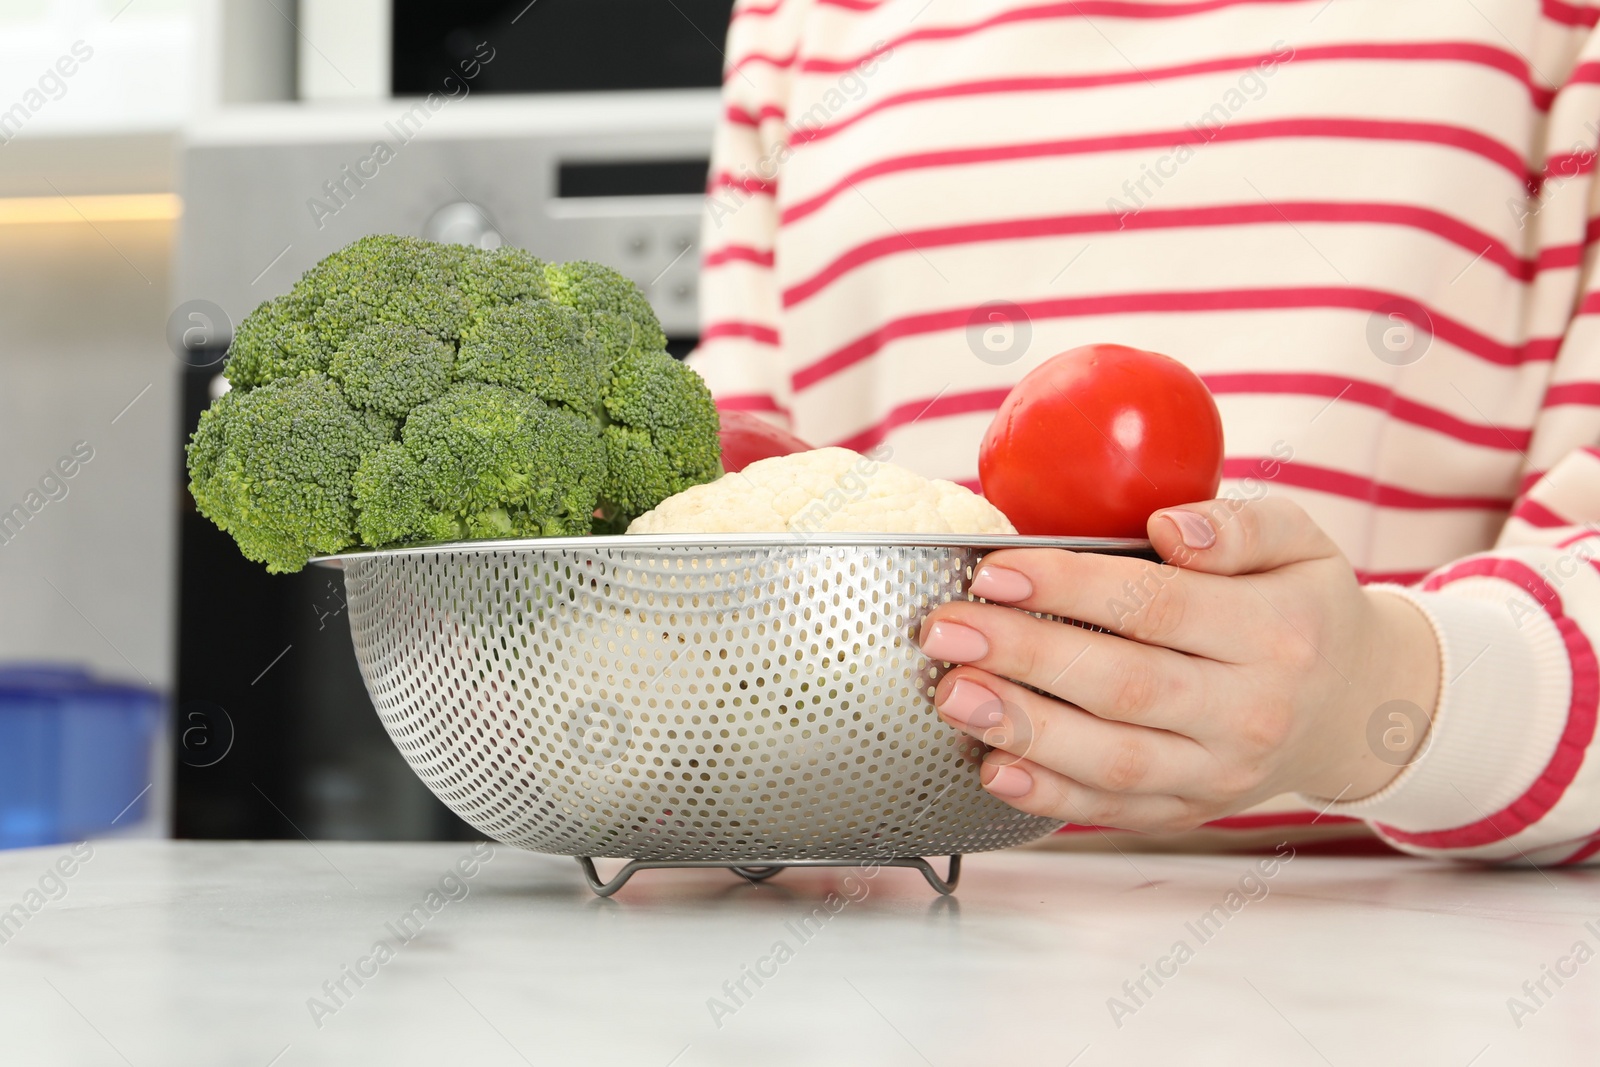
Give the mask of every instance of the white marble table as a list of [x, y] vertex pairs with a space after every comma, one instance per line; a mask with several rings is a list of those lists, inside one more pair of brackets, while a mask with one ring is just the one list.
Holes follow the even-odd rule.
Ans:
[[[957, 898], [938, 899], [915, 872], [894, 869], [848, 884], [849, 871], [789, 871], [758, 887], [720, 871], [644, 872], [610, 901], [591, 896], [572, 861], [500, 849], [470, 877], [428, 901], [468, 845], [103, 843], [66, 878], [47, 876], [66, 847], [0, 853], [0, 914], [0, 937], [0, 1063], [22, 1067], [205, 1067], [582, 1064], [936, 1065], [1317, 1064], [1559, 1065], [1600, 1062], [1600, 961], [1570, 958], [1576, 941], [1600, 950], [1600, 872], [1484, 872], [1409, 861], [1296, 858], [1230, 901], [1254, 861], [1238, 857], [1080, 855], [1021, 851], [970, 858]], [[1550, 996], [1536, 1006], [1521, 986], [1543, 980]], [[397, 948], [382, 962], [371, 953], [379, 939]], [[1512, 1019], [1510, 996], [1535, 1009]], [[1559, 988], [1543, 968], [1571, 971]], [[1158, 986], [1144, 965], [1169, 973]], [[346, 967], [370, 973], [358, 987]], [[1169, 956], [1180, 939], [1193, 955]]]

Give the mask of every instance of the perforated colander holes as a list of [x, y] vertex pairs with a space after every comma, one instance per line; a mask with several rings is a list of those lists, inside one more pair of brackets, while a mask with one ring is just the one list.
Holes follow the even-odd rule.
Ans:
[[[563, 829], [561, 821], [551, 813], [541, 813], [541, 811], [529, 811], [525, 815], [526, 819], [538, 819], [543, 828], [537, 830], [531, 829], [526, 832], [518, 832], [509, 836], [522, 840], [537, 840], [542, 841], [538, 848], [560, 849], [560, 851], [572, 851], [582, 845], [582, 834], [591, 833], [596, 838], [605, 838], [605, 840], [616, 840], [616, 825], [602, 829], [598, 827], [580, 827], [576, 825], [570, 829]], [[826, 838], [817, 838], [818, 826], [807, 804], [814, 805], [818, 800], [807, 801], [803, 795], [795, 795], [785, 802], [794, 807], [794, 811], [786, 811], [784, 826], [788, 825], [793, 848], [826, 848]], [[695, 848], [702, 848], [686, 840], [664, 844], [664, 851], [685, 856], [693, 856]], [[718, 833], [707, 833], [705, 840], [720, 848], [737, 844], [746, 839], [746, 835], [739, 835], [739, 841], [732, 841], [730, 833], [723, 832], [722, 837], [718, 837]], [[606, 793], [606, 800], [599, 804], [601, 811], [608, 811], [616, 802], [616, 789], [622, 789], [617, 785], [610, 785], [611, 793]], [[514, 819], [507, 817], [494, 817], [493, 821], [480, 822], [480, 825], [503, 825], [509, 830]], [[878, 681], [878, 689], [884, 689], [886, 676], [881, 665], [874, 672], [875, 681]], [[795, 835], [794, 819], [800, 819], [800, 825], [808, 828], [808, 835]], [[713, 795], [704, 799], [704, 803], [732, 803], [725, 798], [721, 801]], [[725, 679], [729, 661], [718, 661], [718, 669], [722, 670]], [[836, 828], [832, 836], [836, 846], [841, 837]], [[502, 789], [506, 789], [513, 793], [517, 792], [514, 785], [502, 785]], [[488, 787], [506, 776], [499, 774], [499, 779], [491, 779], [484, 787]], [[904, 697], [909, 691], [906, 686], [898, 686], [902, 693], [898, 695]], [[905, 661], [904, 665], [911, 668], [915, 661]], [[916, 729], [917, 736], [923, 736], [923, 729]], [[710, 683], [713, 678], [704, 678], [701, 683]], [[894, 692], [888, 693], [888, 699], [894, 699]], [[899, 793], [891, 793], [891, 797], [899, 797]], [[789, 846], [784, 846], [784, 851], [790, 851]], [[774, 833], [779, 830], [774, 823]], [[633, 779], [642, 782], [646, 779]], [[622, 849], [622, 842], [617, 846]], [[896, 671], [902, 668], [896, 666]], [[771, 683], [762, 683], [763, 686]], [[718, 689], [723, 688], [718, 684]], [[898, 803], [897, 800], [890, 803]]]

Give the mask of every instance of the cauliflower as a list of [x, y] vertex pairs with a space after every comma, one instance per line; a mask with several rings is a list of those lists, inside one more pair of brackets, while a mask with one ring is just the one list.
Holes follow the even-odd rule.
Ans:
[[843, 448], [829, 447], [765, 459], [706, 484], [695, 485], [668, 498], [630, 523], [628, 535], [686, 533], [824, 533], [1012, 534], [1017, 531], [999, 510], [966, 488], [945, 480], [930, 480], [900, 466]]

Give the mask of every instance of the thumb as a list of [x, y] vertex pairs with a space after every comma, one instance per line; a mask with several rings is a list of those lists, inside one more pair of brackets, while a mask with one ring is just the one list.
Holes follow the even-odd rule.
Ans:
[[1222, 575], [1246, 575], [1274, 570], [1298, 562], [1338, 557], [1339, 549], [1301, 507], [1288, 501], [1270, 497], [1257, 501], [1220, 499], [1161, 510], [1150, 517], [1146, 526], [1153, 546], [1164, 560], [1189, 570]]

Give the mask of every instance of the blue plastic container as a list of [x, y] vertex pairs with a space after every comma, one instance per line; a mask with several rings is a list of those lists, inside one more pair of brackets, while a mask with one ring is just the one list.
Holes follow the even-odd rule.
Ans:
[[163, 702], [158, 695], [137, 687], [96, 681], [87, 671], [74, 667], [33, 665], [0, 667], [0, 849], [74, 841], [140, 823], [151, 805], [154, 746], [160, 733]]

